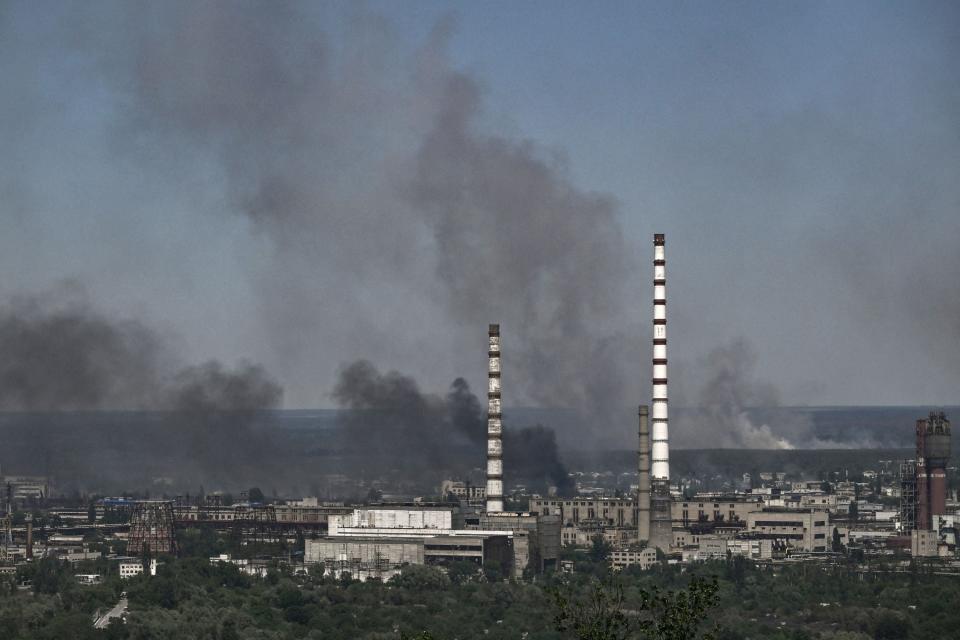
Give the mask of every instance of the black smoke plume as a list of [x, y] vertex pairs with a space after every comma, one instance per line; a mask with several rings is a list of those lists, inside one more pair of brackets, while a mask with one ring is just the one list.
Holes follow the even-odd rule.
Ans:
[[255, 428], [257, 419], [265, 410], [277, 408], [282, 398], [282, 388], [258, 365], [243, 362], [231, 371], [218, 362], [211, 361], [201, 365], [188, 367], [175, 374], [164, 391], [163, 407], [171, 413], [167, 418], [173, 422], [170, 431], [186, 445], [186, 456], [201, 473], [185, 474], [210, 482], [234, 485], [244, 479], [262, 477], [265, 470], [276, 469], [276, 450], [264, 430]]
[[0, 409], [10, 411], [63, 410], [87, 410], [105, 408], [132, 408], [149, 406], [161, 372], [164, 347], [159, 336], [136, 320], [112, 321], [89, 305], [79, 284], [69, 283], [57, 290], [40, 295], [17, 295], [0, 307]]
[[[627, 407], [634, 404], [638, 340], [630, 339], [627, 279], [633, 267], [613, 198], [576, 187], [561, 157], [527, 140], [483, 133], [484, 101], [478, 80], [453, 68], [446, 55], [453, 21], [441, 21], [417, 52], [404, 51], [387, 20], [359, 9], [343, 32], [331, 38], [312, 12], [274, 3], [168, 3], [132, 7], [121, 3], [110, 14], [124, 25], [123, 36], [105, 41], [97, 28], [79, 42], [100, 75], [122, 98], [116, 139], [141, 161], [180, 167], [183, 159], [214, 163], [222, 173], [225, 202], [274, 246], [273, 261], [258, 278], [276, 361], [298, 389], [317, 377], [316, 363], [334, 356], [346, 362], [366, 352], [393, 363], [408, 362], [415, 344], [396, 344], [397, 333], [424, 336], [418, 305], [410, 305], [410, 287], [432, 318], [445, 317], [452, 344], [469, 344], [468, 335], [481, 335], [488, 319], [500, 320], [510, 344], [515, 390], [523, 403], [571, 408], [598, 425], [597, 442], [633, 432]], [[375, 305], [357, 299], [355, 291], [365, 289]], [[78, 23], [91, 27], [89, 17], [77, 16]]]
[[[283, 389], [258, 365], [243, 363], [231, 370], [215, 360], [196, 366], [183, 366], [170, 341], [140, 321], [112, 319], [89, 303], [81, 287], [74, 283], [40, 295], [18, 295], [0, 307], [0, 410], [5, 413], [2, 426], [7, 442], [1, 463], [14, 464], [21, 473], [48, 473], [63, 488], [71, 486], [116, 486], [121, 482], [143, 482], [145, 472], [171, 479], [180, 486], [189, 483], [235, 484], [258, 468], [261, 475], [270, 467], [270, 442], [256, 426], [264, 411], [279, 407]], [[71, 416], [77, 417], [84, 430], [71, 429]], [[140, 468], [128, 469], [129, 460], [136, 460]]]
[[[342, 368], [333, 396], [344, 411], [341, 422], [353, 468], [358, 473], [402, 465], [406, 477], [434, 487], [445, 475], [459, 475], [484, 466], [486, 432], [484, 408], [462, 378], [456, 379], [445, 396], [422, 392], [413, 377], [394, 371], [382, 373], [368, 361], [357, 361]], [[560, 459], [553, 431], [545, 427], [515, 427], [508, 424], [504, 425], [505, 472], [508, 482], [528, 482], [539, 490], [551, 485], [563, 493], [569, 492], [571, 485], [566, 469]]]

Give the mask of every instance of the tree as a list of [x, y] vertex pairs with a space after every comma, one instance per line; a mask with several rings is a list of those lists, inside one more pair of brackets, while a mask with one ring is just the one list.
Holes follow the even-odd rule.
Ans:
[[849, 517], [852, 522], [856, 522], [858, 519], [858, 504], [856, 500], [852, 500], [849, 504], [849, 512], [848, 510]]
[[832, 552], [843, 552], [843, 546], [841, 542], [841, 537], [838, 528], [834, 526], [832, 537]]
[[892, 613], [884, 613], [879, 616], [874, 627], [874, 638], [877, 640], [897, 640], [903, 638], [909, 637], [911, 628], [910, 621]]
[[479, 574], [480, 570], [478, 566], [473, 562], [460, 560], [452, 563], [448, 566], [447, 571], [448, 575], [453, 582], [459, 584], [468, 582]]
[[248, 499], [250, 503], [265, 503], [265, 497], [262, 491], [259, 487], [253, 487], [248, 490]]
[[589, 554], [591, 560], [595, 562], [603, 562], [607, 560], [612, 549], [612, 546], [607, 542], [602, 534], [598, 533], [591, 538], [592, 545]]
[[625, 612], [622, 586], [616, 582], [602, 583], [594, 580], [586, 599], [574, 597], [570, 592], [554, 590], [555, 622], [558, 631], [572, 634], [579, 640], [623, 640], [634, 637], [656, 640], [713, 640], [716, 629], [704, 630], [709, 611], [719, 604], [719, 585], [715, 578], [711, 581], [694, 577], [686, 590], [663, 591], [655, 587], [649, 591], [640, 589], [637, 609], [640, 615], [629, 618]]
[[655, 588], [650, 592], [641, 592], [641, 611], [648, 611], [651, 617], [640, 622], [641, 636], [661, 640], [693, 640], [699, 637], [705, 640], [711, 640], [715, 637], [716, 627], [707, 631], [703, 631], [709, 611], [719, 604], [719, 586], [715, 577], [712, 581], [694, 577], [686, 590], [670, 591], [665, 592]]
[[569, 594], [565, 594], [558, 590], [553, 593], [556, 610], [555, 621], [557, 629], [562, 632], [573, 632], [578, 640], [625, 640], [630, 635], [630, 622], [623, 610], [623, 588], [619, 583], [603, 584], [598, 581], [593, 581], [587, 601], [573, 599]]

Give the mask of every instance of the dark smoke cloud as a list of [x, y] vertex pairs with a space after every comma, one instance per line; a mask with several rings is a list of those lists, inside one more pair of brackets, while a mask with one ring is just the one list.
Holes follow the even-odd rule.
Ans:
[[[445, 396], [424, 393], [412, 377], [393, 371], [382, 373], [368, 361], [358, 361], [343, 367], [333, 395], [344, 411], [340, 418], [349, 454], [355, 461], [352, 465], [353, 473], [402, 466], [406, 479], [434, 486], [446, 474], [461, 475], [484, 464], [486, 433], [484, 408], [465, 380], [457, 378]], [[508, 482], [527, 481], [540, 490], [551, 484], [566, 494], [570, 488], [570, 481], [559, 455], [553, 431], [542, 426], [521, 427], [504, 424], [504, 464]]]
[[[170, 156], [212, 161], [222, 173], [226, 201], [274, 246], [271, 266], [257, 277], [274, 355], [290, 379], [316, 377], [317, 345], [331, 345], [330, 333], [338, 333], [344, 360], [367, 354], [382, 363], [409, 362], [410, 344], [397, 344], [393, 332], [417, 335], [420, 314], [439, 312], [451, 326], [451, 343], [461, 349], [491, 321], [503, 323], [510, 391], [521, 402], [573, 408], [597, 426], [597, 440], [607, 439], [613, 428], [630, 434], [628, 407], [634, 404], [635, 339], [627, 339], [626, 277], [632, 266], [612, 198], [576, 188], [562, 161], [531, 142], [482, 133], [483, 99], [477, 79], [453, 69], [445, 54], [452, 23], [441, 22], [418, 52], [403, 51], [384, 19], [358, 11], [336, 43], [308, 13], [273, 3], [189, 3], [118, 7], [127, 36], [117, 42], [83, 42], [98, 59], [100, 70], [123, 97], [125, 117], [116, 131], [119, 140], [149, 163]], [[434, 292], [423, 311], [408, 303], [410, 290]], [[378, 321], [379, 317], [400, 318], [391, 326]]]
[[106, 407], [129, 408], [151, 406], [156, 382], [164, 365], [162, 340], [137, 320], [114, 321], [91, 307], [79, 285], [70, 282], [57, 291], [35, 296], [23, 295], [16, 296], [0, 307], [0, 409], [19, 411], [50, 410], [88, 410]]
[[581, 191], [574, 186], [560, 163], [549, 159], [532, 143], [478, 133], [476, 125], [482, 107], [481, 92], [475, 79], [446, 69], [438, 80], [438, 116], [420, 148], [411, 198], [434, 233], [438, 255], [437, 272], [447, 291], [447, 302], [455, 320], [476, 326], [477, 318], [498, 318], [512, 339], [506, 350], [517, 372], [511, 377], [529, 399], [543, 406], [572, 407], [609, 428], [617, 410], [628, 405], [625, 358], [631, 351], [628, 340], [618, 334], [626, 326], [626, 279], [632, 268], [612, 198]]
[[414, 456], [423, 464], [437, 465], [442, 463], [444, 454], [452, 440], [463, 433], [460, 424], [452, 423], [450, 409], [441, 397], [422, 394], [414, 378], [395, 372], [380, 373], [369, 361], [359, 361], [344, 367], [332, 395], [341, 408], [348, 409], [343, 420], [351, 453], [379, 459], [395, 456], [405, 464]]
[[[575, 485], [560, 457], [554, 431], [542, 425], [536, 425], [531, 427], [509, 428], [505, 427], [504, 438], [504, 462], [505, 474], [513, 473], [532, 482], [537, 483], [547, 480], [551, 486], [555, 487], [559, 495], [568, 496], [573, 494]], [[533, 486], [539, 490], [540, 486]]]
[[[65, 485], [77, 483], [81, 478], [112, 473], [75, 459], [69, 448], [76, 439], [100, 438], [105, 449], [117, 446], [120, 458], [150, 448], [157, 475], [173, 476], [178, 483], [201, 482], [231, 483], [240, 480], [254, 464], [269, 468], [270, 442], [255, 425], [262, 412], [279, 407], [283, 389], [258, 365], [243, 363], [231, 369], [213, 360], [197, 366], [183, 366], [173, 342], [138, 320], [111, 318], [90, 304], [80, 284], [69, 283], [54, 291], [36, 295], [18, 295], [0, 306], [0, 411], [17, 412], [5, 419], [4, 427], [24, 436], [25, 444], [13, 461], [23, 471], [43, 471]], [[90, 412], [119, 410], [137, 410], [123, 418], [91, 419], [89, 432], [63, 433], [62, 420], [48, 412]], [[142, 411], [157, 416], [152, 431], [143, 427], [150, 422]]]
[[232, 370], [224, 368], [221, 363], [212, 361], [196, 366], [190, 366], [175, 374], [164, 391], [163, 407], [172, 413], [168, 416], [171, 434], [186, 444], [185, 457], [193, 461], [194, 465], [181, 469], [185, 476], [223, 483], [235, 483], [245, 478], [255, 478], [266, 469], [275, 469], [277, 461], [270, 458], [277, 454], [268, 435], [255, 427], [258, 416], [265, 410], [279, 408], [283, 393], [282, 389], [259, 364], [242, 363]]

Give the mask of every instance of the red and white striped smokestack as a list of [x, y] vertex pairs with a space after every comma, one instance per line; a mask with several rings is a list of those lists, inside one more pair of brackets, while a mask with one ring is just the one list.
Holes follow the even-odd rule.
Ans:
[[504, 511], [503, 494], [502, 431], [501, 396], [501, 361], [499, 324], [490, 324], [488, 335], [488, 423], [486, 509], [487, 513], [499, 513]]
[[654, 316], [652, 400], [652, 464], [651, 475], [654, 480], [669, 480], [669, 440], [668, 417], [667, 366], [665, 248], [665, 234], [654, 234]]

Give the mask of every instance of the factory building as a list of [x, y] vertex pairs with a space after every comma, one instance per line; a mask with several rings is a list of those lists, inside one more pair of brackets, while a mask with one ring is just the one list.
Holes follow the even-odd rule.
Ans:
[[397, 538], [385, 540], [372, 540], [368, 538], [342, 537], [308, 540], [305, 542], [304, 564], [322, 566], [324, 575], [333, 575], [340, 578], [345, 573], [355, 580], [365, 581], [372, 577], [388, 580], [399, 572], [403, 565], [425, 565], [424, 540], [416, 538]]
[[638, 506], [636, 501], [632, 499], [610, 498], [597, 497], [593, 498], [580, 497], [567, 499], [563, 498], [534, 496], [529, 499], [529, 507], [531, 512], [546, 515], [557, 515], [563, 525], [571, 524], [578, 525], [585, 521], [597, 522], [612, 527], [638, 527]]
[[467, 502], [469, 504], [481, 504], [485, 502], [486, 494], [486, 490], [484, 486], [473, 485], [467, 482], [450, 480], [445, 480], [441, 483], [440, 490], [440, 495], [444, 497], [449, 496], [453, 496], [459, 500]]
[[509, 536], [503, 532], [491, 534], [477, 531], [471, 535], [397, 536], [358, 537], [352, 536], [333, 536], [322, 539], [306, 541], [304, 559], [306, 564], [322, 566], [325, 575], [342, 576], [345, 572], [355, 579], [363, 581], [371, 577], [375, 577], [386, 580], [401, 572], [404, 565], [423, 565], [446, 566], [454, 562], [467, 561], [476, 564], [478, 568], [493, 562], [509, 571], [512, 560], [512, 544]]
[[726, 500], [718, 496], [713, 500], [696, 499], [691, 500], [674, 502], [671, 506], [673, 522], [684, 528], [700, 523], [739, 525], [746, 525], [748, 514], [763, 507], [764, 503], [757, 499], [747, 499], [742, 496], [723, 496]]
[[783, 541], [787, 547], [809, 552], [817, 552], [830, 551], [832, 536], [828, 512], [813, 510], [807, 512], [767, 509], [749, 513], [747, 517], [747, 533], [758, 539]]
[[324, 564], [326, 573], [348, 571], [359, 580], [389, 571], [397, 572], [404, 563], [443, 565], [460, 560], [472, 561], [481, 566], [488, 562], [495, 562], [508, 575], [519, 577], [528, 566], [535, 571], [544, 566], [545, 557], [555, 563], [556, 555], [549, 543], [550, 537], [535, 516], [531, 521], [528, 514], [498, 513], [495, 518], [481, 522], [489, 527], [465, 529], [458, 510], [436, 506], [397, 508], [386, 505], [355, 509], [347, 515], [332, 515], [329, 520], [328, 538], [306, 541], [305, 562]]
[[561, 522], [559, 516], [543, 515], [531, 512], [501, 512], [481, 514], [479, 528], [486, 531], [511, 531], [514, 537], [514, 575], [521, 578], [525, 570], [540, 573], [549, 568], [556, 568], [559, 558], [561, 535]]
[[682, 558], [684, 562], [699, 562], [713, 560], [726, 560], [728, 552], [728, 544], [733, 541], [729, 539], [721, 536], [708, 534], [699, 536], [696, 544], [684, 546], [682, 550]]
[[372, 530], [414, 529], [419, 530], [449, 530], [462, 527], [462, 523], [456, 520], [453, 507], [433, 506], [399, 508], [389, 505], [375, 505], [362, 508], [354, 508], [347, 514], [330, 516], [328, 520], [328, 531], [331, 536], [355, 529]]
[[41, 500], [50, 497], [52, 489], [51, 479], [45, 476], [33, 476], [8, 475], [0, 477], [3, 490], [3, 500], [17, 502]]
[[[327, 523], [330, 515], [340, 515], [352, 513], [352, 508], [339, 504], [321, 504], [315, 497], [270, 505], [275, 514], [276, 523], [321, 525]], [[234, 505], [198, 504], [174, 504], [176, 522], [232, 522], [250, 506], [245, 503]], [[104, 510], [111, 505], [98, 505], [98, 518], [102, 518]]]

